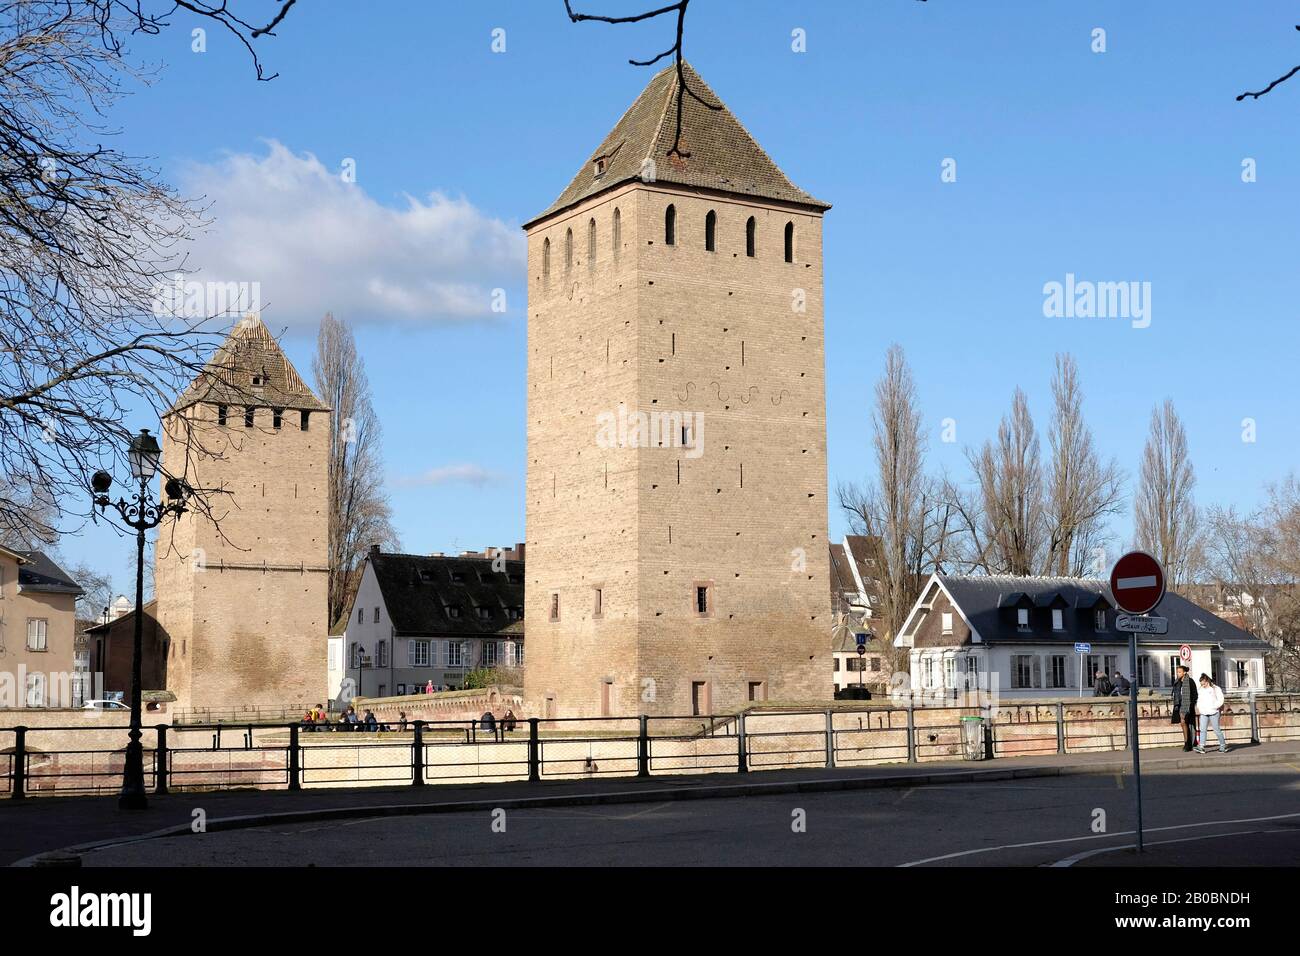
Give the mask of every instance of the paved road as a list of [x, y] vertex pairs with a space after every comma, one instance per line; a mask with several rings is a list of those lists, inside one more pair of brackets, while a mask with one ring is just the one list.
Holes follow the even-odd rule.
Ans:
[[[951, 866], [1126, 865], [1162, 862], [1203, 866], [1208, 858], [1223, 865], [1294, 865], [1300, 862], [1300, 766], [1292, 764], [1216, 769], [1210, 755], [1204, 768], [1144, 774], [1145, 818], [1151, 854], [1141, 861], [1129, 851], [1100, 852], [1132, 843], [1133, 801], [1129, 778], [1091, 775], [886, 790], [795, 794], [684, 802], [513, 810], [504, 815], [504, 832], [495, 832], [493, 815], [486, 812], [307, 823], [160, 839], [102, 849], [83, 856], [85, 866], [186, 865], [591, 865], [934, 865]], [[1105, 812], [1105, 834], [1093, 832], [1098, 810]]]

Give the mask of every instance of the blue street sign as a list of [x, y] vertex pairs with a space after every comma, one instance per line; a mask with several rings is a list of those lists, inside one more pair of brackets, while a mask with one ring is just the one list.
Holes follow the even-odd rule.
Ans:
[[856, 642], [859, 646], [863, 646], [867, 643], [869, 634], [863, 632], [859, 632], [855, 634]]
[[1077, 653], [1084, 654], [1091, 653], [1092, 647], [1090, 643], [1075, 643], [1074, 648]]

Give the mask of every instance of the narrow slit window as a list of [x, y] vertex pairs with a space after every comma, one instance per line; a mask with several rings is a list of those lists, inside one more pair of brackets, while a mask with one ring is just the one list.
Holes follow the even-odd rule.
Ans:
[[300, 413], [300, 430], [305, 432], [309, 430], [310, 411], [306, 410], [302, 410]]
[[596, 224], [594, 218], [589, 220], [588, 233], [588, 266], [593, 265], [596, 259]]
[[788, 263], [793, 263], [794, 259], [794, 226], [792, 222], [787, 222], [784, 232], [784, 260]]
[[254, 407], [245, 407], [244, 420], [244, 427], [249, 428], [254, 427], [255, 417], [255, 412]]
[[754, 217], [750, 217], [747, 221], [746, 228], [746, 253], [747, 257], [755, 257], [756, 253], [756, 221]]
[[706, 251], [712, 252], [716, 251], [716, 223], [717, 217], [715, 211], [711, 210], [706, 214], [705, 225], [705, 247]]
[[675, 245], [676, 210], [674, 204], [669, 204], [665, 213], [665, 245]]
[[226, 405], [217, 405], [217, 423], [223, 426], [227, 424], [228, 413], [228, 409]]
[[615, 208], [613, 214], [612, 245], [613, 255], [617, 260], [621, 244], [621, 213], [619, 209]]
[[566, 273], [571, 269], [573, 256], [573, 242], [572, 229], [567, 229], [565, 239], [565, 269]]
[[273, 427], [278, 430], [281, 429], [283, 421], [283, 409], [276, 408], [278, 409], [273, 409]]
[[547, 237], [543, 242], [542, 253], [542, 278], [544, 286], [549, 281], [550, 271], [550, 241]]

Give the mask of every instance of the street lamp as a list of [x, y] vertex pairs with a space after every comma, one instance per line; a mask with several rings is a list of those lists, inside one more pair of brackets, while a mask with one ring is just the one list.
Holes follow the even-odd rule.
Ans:
[[192, 491], [182, 479], [170, 478], [165, 482], [166, 503], [151, 501], [149, 494], [149, 484], [158, 470], [162, 448], [146, 428], [131, 440], [127, 455], [132, 476], [139, 484], [139, 492], [128, 501], [120, 496], [115, 502], [109, 499], [108, 492], [112, 484], [112, 476], [101, 469], [92, 476], [93, 505], [99, 508], [101, 515], [110, 504], [118, 511], [124, 524], [137, 532], [137, 566], [129, 740], [125, 756], [123, 785], [118, 804], [123, 809], [134, 810], [147, 808], [143, 769], [142, 720], [143, 567], [146, 531], [155, 527], [169, 514], [178, 516], [186, 511], [185, 500]]

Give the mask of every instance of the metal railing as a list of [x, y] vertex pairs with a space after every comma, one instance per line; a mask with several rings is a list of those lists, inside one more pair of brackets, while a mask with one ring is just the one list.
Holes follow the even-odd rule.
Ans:
[[[818, 710], [752, 710], [733, 715], [528, 719], [506, 724], [473, 719], [416, 721], [369, 730], [336, 724], [262, 723], [160, 724], [144, 728], [146, 783], [155, 792], [242, 787], [301, 789], [305, 787], [411, 785], [489, 781], [667, 775], [817, 767], [844, 767], [963, 758], [982, 759], [1128, 749], [1131, 732], [1123, 700], [1102, 702], [1006, 703], [996, 707], [873, 707]], [[32, 795], [115, 792], [121, 782], [126, 726], [0, 727], [0, 795], [17, 800]], [[1223, 720], [1229, 744], [1300, 739], [1300, 694], [1229, 699]], [[1142, 701], [1139, 723], [1144, 748], [1182, 744], [1181, 728], [1170, 722], [1168, 702]], [[973, 754], [961, 718], [981, 718]]]

